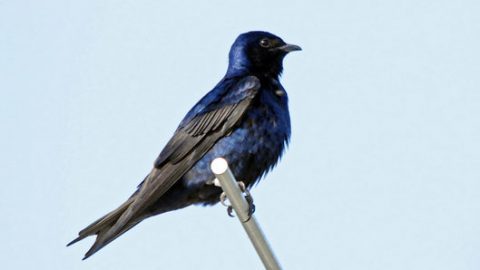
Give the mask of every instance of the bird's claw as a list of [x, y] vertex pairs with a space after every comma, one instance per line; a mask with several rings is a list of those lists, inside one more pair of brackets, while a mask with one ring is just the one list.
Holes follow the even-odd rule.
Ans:
[[227, 204], [226, 201], [228, 199], [225, 192], [222, 192], [220, 196], [220, 201], [223, 206], [229, 207], [232, 205]]
[[254, 203], [253, 198], [249, 192], [247, 191], [246, 195], [245, 193], [245, 198], [247, 202], [249, 207], [248, 210], [248, 217], [246, 221], [245, 219], [245, 222], [249, 220], [251, 220], [250, 219], [255, 211], [256, 208]]
[[225, 193], [226, 192], [222, 192], [220, 196], [220, 203], [223, 205], [227, 207], [227, 212], [230, 217], [234, 217], [233, 212], [233, 207], [229, 204], [226, 202], [228, 198], [227, 197]]
[[[238, 181], [238, 185], [244, 196], [248, 204], [248, 215], [247, 219], [242, 222], [246, 222], [249, 221], [255, 211], [255, 205], [253, 199], [253, 198], [250, 193], [247, 189], [245, 185], [242, 181]], [[225, 193], [226, 192], [222, 192], [220, 196], [220, 200], [221, 204], [227, 207], [227, 213], [230, 217], [234, 217], [233, 212], [233, 207], [229, 204], [226, 202], [228, 198], [227, 197]]]
[[243, 193], [248, 192], [246, 189], [246, 188], [245, 184], [241, 181], [238, 181], [237, 183], [240, 189]]
[[231, 205], [227, 207], [227, 212], [228, 216], [233, 217], [234, 217], [233, 212], [233, 208]]

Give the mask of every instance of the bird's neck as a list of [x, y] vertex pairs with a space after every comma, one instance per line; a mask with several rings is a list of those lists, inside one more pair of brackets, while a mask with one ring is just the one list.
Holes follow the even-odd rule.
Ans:
[[257, 62], [253, 61], [242, 55], [243, 51], [231, 50], [229, 57], [229, 63], [226, 75], [226, 77], [248, 76], [252, 75], [259, 78], [261, 77], [270, 78], [278, 80], [283, 70], [283, 65], [281, 61], [277, 63], [273, 61], [268, 63]]
[[231, 68], [229, 67], [225, 76], [225, 78], [241, 77], [248, 76], [254, 76], [256, 77], [262, 81], [279, 81], [280, 73], [276, 72], [271, 72], [263, 70], [257, 70], [249, 68]]

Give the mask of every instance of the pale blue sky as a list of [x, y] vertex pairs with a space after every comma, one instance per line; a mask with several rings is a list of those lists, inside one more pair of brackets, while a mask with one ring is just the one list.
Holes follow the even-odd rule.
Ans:
[[480, 269], [480, 1], [462, 1], [241, 1], [235, 4], [225, 1], [110, 1], [0, 1], [0, 176], [3, 184], [0, 190], [0, 260], [4, 269], [262, 269], [261, 264], [237, 220], [228, 218], [223, 207], [193, 207], [147, 220], [86, 261], [80, 260], [94, 239], [90, 238], [69, 248], [64, 247], [81, 229], [125, 200], [150, 169], [154, 160], [188, 109], [220, 80], [226, 69], [228, 48], [239, 33], [251, 30], [267, 30], [303, 47], [304, 51], [287, 56], [282, 82], [289, 94], [293, 128], [291, 146], [279, 166], [253, 190], [258, 219], [285, 269], [423, 269]]

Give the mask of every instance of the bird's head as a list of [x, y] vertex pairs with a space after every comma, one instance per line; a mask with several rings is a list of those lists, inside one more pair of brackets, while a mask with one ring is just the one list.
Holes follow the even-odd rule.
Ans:
[[283, 59], [289, 52], [301, 50], [299, 46], [285, 43], [282, 39], [270, 33], [261, 31], [253, 31], [251, 32], [243, 33], [236, 39], [231, 48], [229, 55], [229, 65], [227, 75], [233, 75], [241, 73], [249, 73], [262, 76], [268, 76], [276, 78], [280, 75], [283, 69]]

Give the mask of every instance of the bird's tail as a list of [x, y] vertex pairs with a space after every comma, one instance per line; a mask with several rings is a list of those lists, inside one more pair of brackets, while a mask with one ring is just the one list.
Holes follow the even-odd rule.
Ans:
[[92, 247], [88, 250], [83, 259], [84, 260], [92, 255], [115, 239], [136, 225], [145, 218], [144, 216], [133, 219], [125, 224], [121, 230], [112, 234], [110, 230], [116, 223], [117, 221], [122, 215], [129, 207], [134, 200], [134, 198], [132, 197], [125, 202], [116, 209], [97, 220], [79, 232], [79, 236], [71, 242], [66, 245], [69, 246], [89, 236], [93, 235], [97, 235], [95, 242]]

